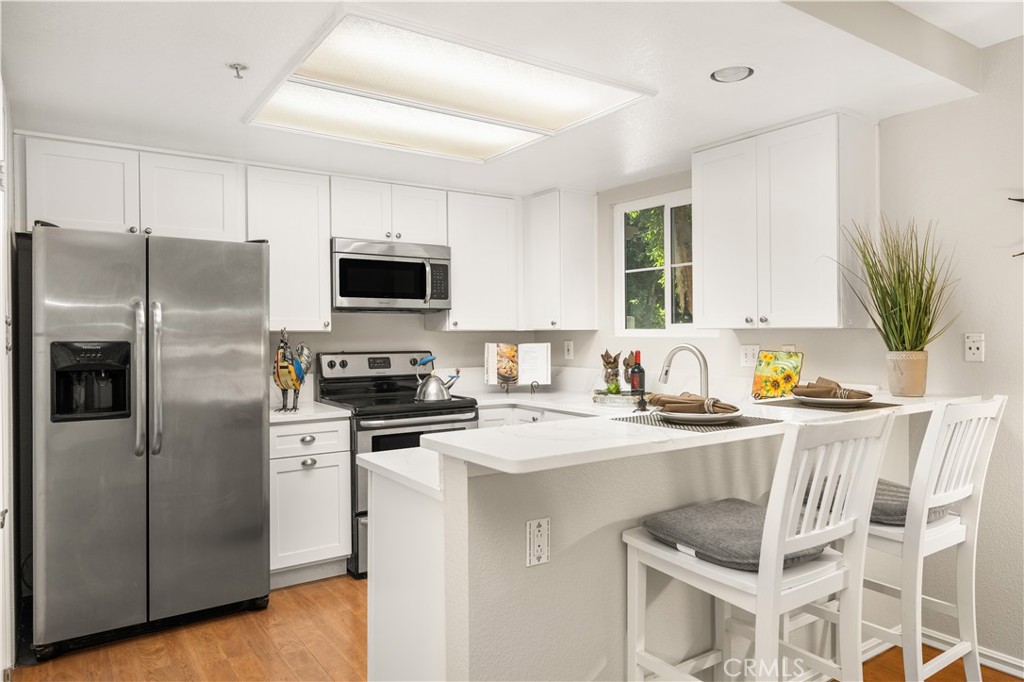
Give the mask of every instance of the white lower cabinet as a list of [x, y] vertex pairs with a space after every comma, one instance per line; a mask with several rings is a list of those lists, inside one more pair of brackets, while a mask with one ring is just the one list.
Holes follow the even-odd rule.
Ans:
[[310, 431], [297, 439], [315, 437], [317, 433], [333, 433], [343, 429], [346, 442], [338, 444], [347, 448], [347, 422], [337, 421], [302, 425], [291, 424], [271, 427], [270, 482], [270, 570], [275, 570], [346, 557], [351, 554], [351, 455], [350, 451], [316, 452], [315, 441], [310, 442], [310, 452], [294, 456], [281, 456], [274, 443], [289, 443], [299, 430]]
[[508, 407], [487, 407], [478, 409], [479, 415], [478, 428], [486, 428], [502, 426], [513, 423], [514, 408]]

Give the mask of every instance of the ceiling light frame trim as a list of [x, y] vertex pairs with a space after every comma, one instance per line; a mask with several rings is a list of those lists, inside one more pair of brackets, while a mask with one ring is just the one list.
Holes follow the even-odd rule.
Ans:
[[[243, 124], [309, 135], [325, 139], [473, 163], [489, 163], [524, 148], [610, 115], [657, 95], [657, 90], [549, 61], [424, 25], [356, 4], [342, 3], [334, 13], [295, 55], [268, 85], [242, 118]], [[531, 65], [635, 93], [631, 99], [553, 131], [434, 106], [354, 89], [296, 75], [297, 70], [341, 23], [348, 15], [369, 20]], [[463, 118], [539, 134], [541, 137], [484, 159], [444, 154], [397, 145], [346, 138], [288, 127], [256, 122], [256, 118], [283, 85], [288, 82], [310, 86]]]

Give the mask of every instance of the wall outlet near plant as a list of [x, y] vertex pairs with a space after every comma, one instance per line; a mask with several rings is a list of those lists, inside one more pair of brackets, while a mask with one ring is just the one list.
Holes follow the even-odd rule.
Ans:
[[740, 352], [740, 367], [755, 367], [758, 359], [759, 347], [758, 345], [741, 345]]
[[967, 332], [963, 334], [964, 340], [964, 362], [984, 362], [985, 358], [985, 337], [983, 333], [973, 332]]

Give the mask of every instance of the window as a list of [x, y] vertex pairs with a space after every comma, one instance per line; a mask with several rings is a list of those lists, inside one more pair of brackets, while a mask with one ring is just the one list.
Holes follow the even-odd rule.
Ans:
[[667, 331], [690, 331], [693, 323], [693, 243], [691, 191], [686, 190], [617, 205], [613, 209], [615, 225], [616, 331], [628, 335], [663, 335]]

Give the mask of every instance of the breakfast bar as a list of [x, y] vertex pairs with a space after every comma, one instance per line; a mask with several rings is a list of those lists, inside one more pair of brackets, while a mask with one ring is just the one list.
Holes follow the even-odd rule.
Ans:
[[[783, 407], [749, 401], [740, 405], [749, 426], [685, 429], [630, 423], [631, 413], [438, 434], [423, 437], [420, 448], [360, 455], [356, 461], [370, 471], [370, 507], [377, 520], [371, 530], [368, 651], [370, 679], [617, 679], [625, 678], [625, 550], [620, 534], [650, 514], [689, 503], [729, 497], [764, 502], [786, 422], [818, 421], [853, 415], [832, 410]], [[648, 584], [649, 648], [680, 660], [707, 648], [712, 636], [712, 602], [705, 596], [652, 574]], [[877, 400], [899, 417], [882, 469], [883, 477], [905, 481], [930, 411], [955, 397], [898, 398], [880, 395]], [[528, 567], [528, 521], [549, 523], [548, 560]]]

